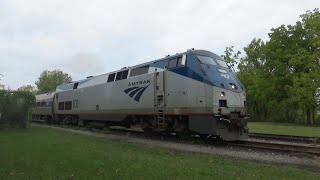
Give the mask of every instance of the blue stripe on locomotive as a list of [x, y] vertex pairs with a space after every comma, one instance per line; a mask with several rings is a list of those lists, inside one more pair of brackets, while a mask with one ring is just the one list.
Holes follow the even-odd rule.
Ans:
[[[170, 69], [168, 70], [170, 71], [178, 74], [195, 80], [213, 86], [215, 86], [227, 89], [238, 92], [240, 92], [244, 90], [243, 86], [236, 76], [229, 68], [225, 68], [218, 66], [214, 66], [200, 63], [195, 54], [200, 55], [207, 56], [215, 58], [221, 58], [215, 54], [208, 51], [198, 50], [195, 51], [188, 51], [187, 54], [187, 65], [186, 67], [182, 67]], [[155, 62], [151, 64], [148, 65], [151, 67], [155, 67], [162, 68], [162, 69], [167, 65], [169, 60], [175, 57], [179, 56], [178, 54], [177, 56], [173, 56], [169, 57], [166, 59]], [[229, 76], [229, 79], [224, 78], [226, 77], [221, 76], [221, 74], [218, 69], [223, 69], [227, 71]], [[229, 83], [235, 83], [238, 88], [237, 90], [231, 89]], [[221, 85], [222, 83], [223, 87]]]

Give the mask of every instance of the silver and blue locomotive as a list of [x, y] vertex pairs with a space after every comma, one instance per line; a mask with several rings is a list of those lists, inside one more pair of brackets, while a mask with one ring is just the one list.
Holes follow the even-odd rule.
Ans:
[[[133, 125], [139, 125], [144, 131], [149, 132], [155, 131], [160, 132], [174, 132], [178, 134], [197, 134], [201, 136], [213, 136], [221, 138], [226, 141], [243, 139], [248, 137], [247, 119], [245, 107], [245, 89], [234, 73], [223, 59], [217, 55], [209, 51], [192, 49], [185, 52], [153, 61], [126, 68], [97, 76], [91, 77], [78, 81], [58, 86], [51, 100], [52, 106], [48, 121], [55, 123], [68, 123], [81, 125], [92, 124], [101, 126], [118, 125], [129, 127]], [[34, 117], [39, 117], [34, 113]]]

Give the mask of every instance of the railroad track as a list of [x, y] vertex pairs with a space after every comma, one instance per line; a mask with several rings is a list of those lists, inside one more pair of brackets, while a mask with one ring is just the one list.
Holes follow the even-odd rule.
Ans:
[[[155, 140], [165, 140], [173, 142], [178, 142], [197, 144], [203, 144], [215, 146], [229, 146], [254, 150], [259, 150], [279, 152], [287, 153], [300, 154], [304, 154], [312, 155], [320, 157], [320, 145], [310, 144], [305, 143], [303, 144], [292, 143], [288, 143], [289, 139], [291, 141], [293, 140], [289, 138], [281, 135], [279, 136], [282, 137], [278, 139], [275, 138], [279, 135], [273, 135], [265, 137], [263, 133], [260, 137], [260, 134], [250, 134], [250, 138], [257, 138], [255, 139], [263, 138], [264, 140], [268, 138], [273, 140], [277, 140], [277, 142], [260, 141], [252, 140], [252, 139], [241, 141], [231, 142], [217, 141], [209, 138], [208, 141], [204, 141], [199, 138], [195, 137], [190, 137], [182, 141], [176, 136], [170, 136], [154, 135], [148, 138]], [[128, 134], [141, 138], [145, 138], [142, 130], [137, 128], [133, 128], [129, 129], [120, 127], [110, 127], [110, 130], [113, 132], [121, 135]], [[71, 128], [75, 126], [69, 126], [53, 125], [56, 126], [66, 128]], [[279, 141], [282, 138], [284, 142]]]
[[[243, 148], [247, 148], [263, 150], [282, 152], [287, 153], [306, 154], [318, 156], [320, 157], [320, 146], [313, 144], [319, 141], [319, 139], [311, 137], [293, 136], [277, 135], [261, 134], [251, 133], [249, 138], [253, 138], [267, 140], [265, 139], [273, 140], [277, 140], [277, 142], [268, 142], [256, 141], [251, 139], [242, 141], [232, 142], [223, 142], [219, 141], [212, 144], [210, 141], [204, 143], [209, 143], [213, 145], [222, 145], [233, 146]], [[142, 134], [143, 132], [142, 130], [138, 129], [115, 128], [114, 128], [110, 129], [118, 131], [130, 132], [136, 134]], [[201, 143], [199, 138], [193, 137], [188, 139], [194, 143]], [[176, 141], [178, 139], [166, 136], [166, 140], [172, 140]], [[292, 144], [297, 142], [304, 144]]]
[[257, 133], [250, 133], [249, 136], [251, 138], [257, 139], [272, 140], [288, 142], [297, 143], [314, 144], [320, 144], [320, 138], [316, 137], [297, 136], [287, 135], [268, 134]]
[[280, 152], [293, 153], [304, 154], [308, 154], [318, 156], [320, 156], [320, 146], [309, 145], [303, 144], [288, 144], [276, 142], [269, 142], [253, 141], [248, 140], [248, 141], [231, 142], [227, 142], [227, 144], [234, 146], [251, 148], [258, 149], [266, 150], [270, 150]]

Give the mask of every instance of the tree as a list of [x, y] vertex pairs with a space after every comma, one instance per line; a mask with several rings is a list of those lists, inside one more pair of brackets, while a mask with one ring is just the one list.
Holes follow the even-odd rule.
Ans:
[[293, 49], [294, 51], [290, 57], [289, 65], [293, 72], [293, 82], [291, 90], [292, 96], [294, 99], [306, 113], [306, 120], [307, 124], [312, 124], [312, 118], [314, 121], [314, 110], [318, 104], [315, 95], [317, 91], [320, 86], [320, 44], [320, 14], [319, 9], [315, 9], [312, 11], [308, 11], [304, 14], [300, 16], [302, 20], [297, 22], [296, 25], [291, 27], [292, 31], [290, 38], [293, 39], [294, 47]]
[[55, 70], [51, 71], [45, 70], [40, 75], [39, 79], [35, 83], [37, 87], [38, 91], [38, 93], [44, 93], [51, 92], [55, 91], [56, 87], [62, 84], [68, 83], [72, 81], [72, 78], [66, 73], [64, 73], [60, 70]]
[[24, 128], [28, 127], [30, 118], [29, 115], [31, 114], [30, 111], [33, 106], [35, 103], [35, 95], [30, 92], [24, 91], [18, 91], [0, 90], [0, 112], [1, 116], [0, 121], [0, 129], [3, 127], [7, 128], [14, 127]]
[[26, 86], [22, 86], [17, 89], [17, 91], [25, 91], [33, 93], [36, 93], [37, 91], [35, 87], [31, 85], [24, 85]]
[[256, 120], [269, 120], [290, 122], [304, 119], [307, 124], [311, 124], [314, 116], [314, 110], [319, 104], [315, 96], [319, 92], [320, 82], [320, 14], [317, 8], [300, 16], [302, 19], [293, 25], [282, 25], [279, 27], [271, 29], [269, 36], [269, 40], [265, 42], [259, 39], [252, 40], [250, 44], [244, 48], [245, 55], [239, 58], [237, 53], [233, 55], [233, 51], [232, 47], [226, 49], [224, 58], [230, 62], [235, 62], [235, 59], [240, 59], [238, 67], [239, 72], [237, 74], [239, 78], [245, 85], [247, 92], [247, 103], [248, 109], [252, 117]]
[[234, 66], [238, 64], [238, 61], [240, 57], [241, 53], [240, 51], [237, 51], [235, 54], [233, 49], [234, 47], [232, 46], [230, 47], [226, 47], [225, 52], [224, 50], [225, 54], [226, 55], [222, 55], [222, 58], [230, 65], [233, 70], [234, 70]]

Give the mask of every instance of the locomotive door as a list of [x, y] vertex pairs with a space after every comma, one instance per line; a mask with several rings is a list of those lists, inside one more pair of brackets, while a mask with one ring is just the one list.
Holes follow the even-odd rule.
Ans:
[[154, 97], [154, 105], [156, 114], [154, 120], [153, 127], [160, 130], [163, 130], [165, 127], [164, 108], [166, 103], [165, 102], [165, 71], [158, 72], [156, 68], [154, 76], [154, 92], [155, 90]]
[[156, 108], [164, 107], [164, 95], [165, 85], [164, 80], [165, 82], [164, 75], [164, 71], [160, 72], [159, 73], [156, 69], [155, 73], [154, 77], [155, 77], [154, 87], [155, 93], [155, 104], [154, 104]]

